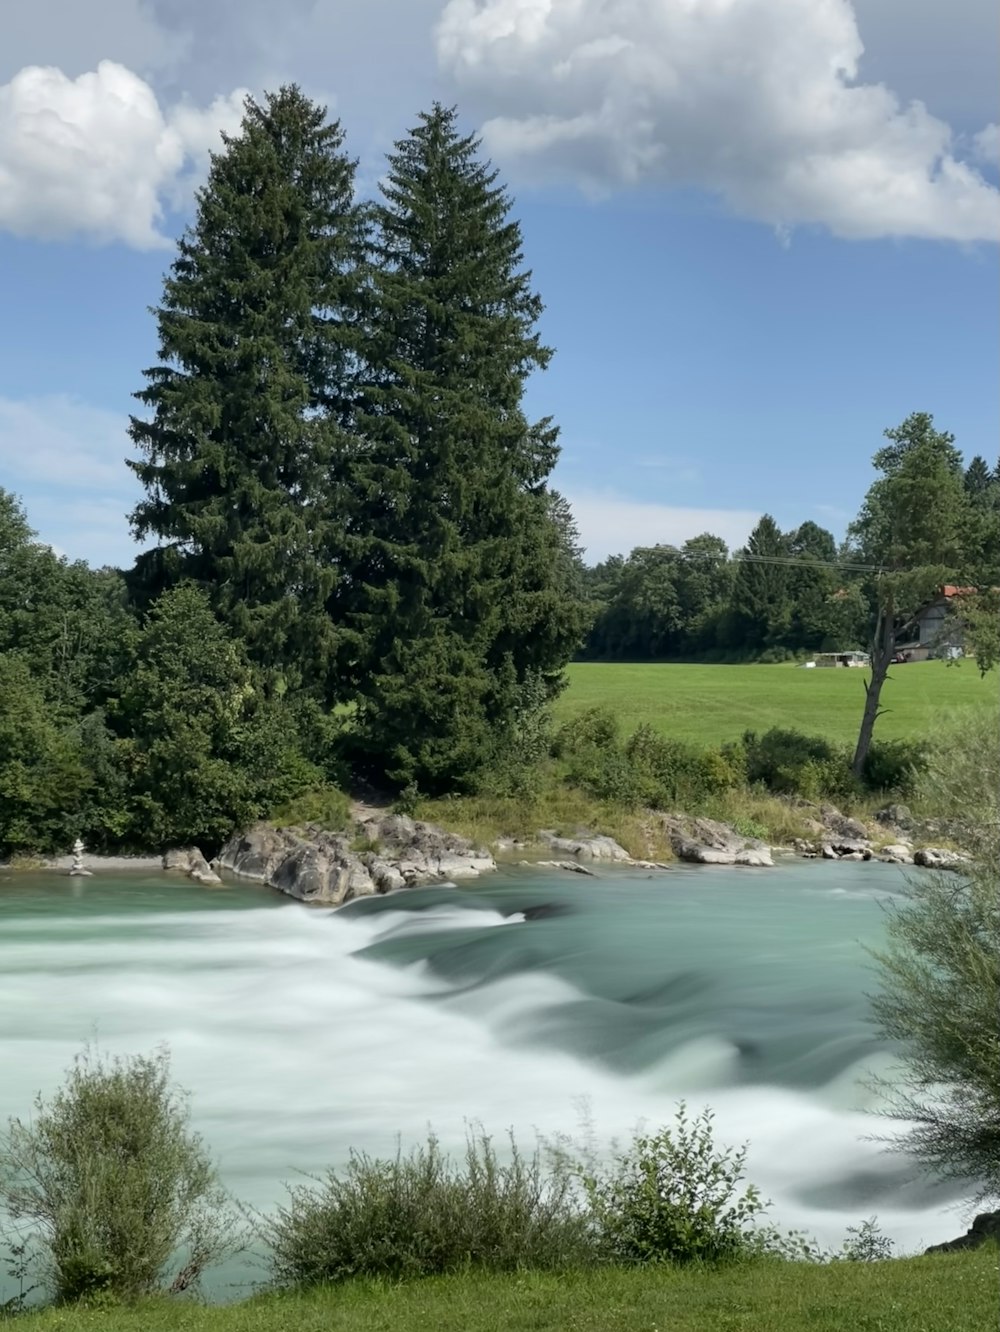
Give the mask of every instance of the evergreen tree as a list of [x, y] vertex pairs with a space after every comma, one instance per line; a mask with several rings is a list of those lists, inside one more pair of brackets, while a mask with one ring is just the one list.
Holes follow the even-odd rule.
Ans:
[[970, 463], [964, 474], [964, 484], [966, 492], [974, 503], [985, 503], [989, 501], [994, 483], [994, 477], [985, 459], [977, 454]]
[[521, 718], [558, 689], [563, 666], [583, 636], [583, 608], [565, 592], [565, 533], [546, 483], [558, 452], [552, 422], [529, 423], [521, 407], [525, 381], [551, 357], [535, 329], [542, 307], [522, 266], [520, 227], [510, 216], [511, 202], [494, 169], [477, 159], [478, 141], [460, 134], [454, 111], [435, 105], [390, 157], [382, 201], [372, 210], [376, 233], [366, 353], [370, 367], [357, 422], [360, 442], [351, 463], [347, 548], [351, 573], [330, 598], [332, 615], [351, 629], [350, 662], [358, 699], [355, 721], [358, 749], [374, 772], [430, 790], [475, 783], [477, 774], [516, 739]]
[[157, 311], [161, 364], [145, 371], [146, 387], [135, 395], [152, 414], [148, 420], [133, 418], [130, 434], [145, 458], [129, 463], [148, 492], [131, 517], [136, 536], [156, 535], [162, 544], [139, 559], [132, 583], [148, 599], [184, 580], [193, 581], [210, 595], [215, 612], [245, 643], [273, 689], [315, 684], [329, 692], [334, 640], [325, 606], [337, 574], [336, 498], [329, 491], [351, 406], [350, 397], [358, 292], [360, 215], [353, 199], [354, 165], [344, 154], [342, 129], [292, 85], [257, 102], [248, 97], [240, 133], [213, 157], [208, 180], [198, 196], [197, 219], [181, 240]]
[[732, 602], [735, 620], [742, 645], [756, 649], [774, 646], [784, 641], [790, 628], [791, 606], [789, 594], [788, 543], [772, 517], [765, 514], [753, 530], [745, 548], [740, 553], [733, 585]]

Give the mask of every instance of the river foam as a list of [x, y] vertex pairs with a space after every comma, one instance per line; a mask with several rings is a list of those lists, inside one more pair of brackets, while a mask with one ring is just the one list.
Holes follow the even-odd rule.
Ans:
[[[787, 878], [730, 880], [710, 876], [566, 886], [552, 878], [500, 880], [484, 891], [428, 890], [335, 913], [252, 896], [227, 901], [185, 888], [174, 906], [161, 895], [144, 911], [141, 885], [96, 888], [93, 914], [52, 895], [50, 910], [18, 914], [17, 903], [0, 897], [0, 1115], [25, 1114], [37, 1089], [50, 1092], [84, 1041], [96, 1039], [109, 1053], [169, 1045], [177, 1079], [191, 1091], [194, 1116], [236, 1195], [265, 1209], [281, 1198], [283, 1182], [343, 1161], [350, 1147], [384, 1154], [433, 1130], [446, 1146], [458, 1147], [471, 1120], [500, 1137], [511, 1126], [522, 1143], [578, 1130], [583, 1112], [604, 1149], [639, 1126], [666, 1123], [678, 1099], [713, 1106], [720, 1141], [750, 1144], [747, 1173], [773, 1202], [772, 1219], [836, 1246], [852, 1224], [873, 1213], [904, 1251], [944, 1239], [957, 1228], [953, 1197], [927, 1184], [910, 1165], [868, 1139], [879, 1126], [864, 1110], [863, 1074], [891, 1058], [864, 1028], [859, 920], [870, 938], [881, 926], [873, 899], [892, 885], [885, 879], [831, 884], [823, 895]], [[549, 919], [525, 919], [536, 902], [560, 907]], [[859, 900], [831, 906], [831, 892], [846, 886]], [[747, 932], [763, 916], [758, 940]]]

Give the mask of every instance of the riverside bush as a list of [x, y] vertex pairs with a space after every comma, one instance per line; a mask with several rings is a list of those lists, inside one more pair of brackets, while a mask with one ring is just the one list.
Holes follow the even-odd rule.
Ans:
[[341, 1282], [357, 1277], [401, 1279], [445, 1274], [471, 1268], [495, 1272], [579, 1267], [590, 1260], [592, 1249], [584, 1216], [573, 1205], [571, 1179], [565, 1170], [544, 1171], [538, 1154], [524, 1158], [511, 1138], [511, 1160], [501, 1163], [488, 1136], [470, 1133], [461, 1165], [445, 1156], [432, 1135], [425, 1145], [384, 1160], [353, 1152], [343, 1172], [330, 1171], [324, 1179], [290, 1189], [289, 1204], [259, 1222], [260, 1234], [269, 1249], [272, 1280], [278, 1287], [299, 1287]]
[[637, 1134], [628, 1148], [617, 1156], [609, 1167], [584, 1169], [579, 1173], [600, 1251], [606, 1260], [620, 1264], [714, 1262], [758, 1254], [761, 1250], [761, 1235], [753, 1224], [767, 1207], [755, 1186], [749, 1185], [740, 1193], [747, 1149], [716, 1148], [712, 1130], [713, 1113], [707, 1109], [692, 1120], [683, 1101], [678, 1108], [673, 1127], [665, 1127], [650, 1135]]
[[199, 1137], [191, 1131], [185, 1098], [170, 1082], [167, 1053], [105, 1060], [88, 1049], [73, 1065], [62, 1088], [47, 1103], [37, 1098], [34, 1118], [26, 1122], [14, 1118], [0, 1139], [0, 1204], [13, 1219], [34, 1226], [42, 1253], [42, 1278], [58, 1302], [89, 1300], [129, 1300], [167, 1289], [176, 1292], [195, 1286], [203, 1269], [223, 1256], [234, 1242], [233, 1220], [213, 1166]]
[[760, 736], [752, 732], [743, 733], [742, 746], [746, 756], [746, 778], [752, 784], [760, 784], [776, 794], [798, 795], [808, 798], [822, 797], [844, 798], [860, 793], [850, 770], [850, 756], [847, 750], [819, 736], [812, 736], [790, 729], [773, 728]]
[[866, 757], [862, 773], [865, 786], [873, 792], [890, 793], [907, 797], [912, 796], [927, 765], [928, 759], [928, 749], [925, 742], [897, 739], [885, 741], [874, 740]]

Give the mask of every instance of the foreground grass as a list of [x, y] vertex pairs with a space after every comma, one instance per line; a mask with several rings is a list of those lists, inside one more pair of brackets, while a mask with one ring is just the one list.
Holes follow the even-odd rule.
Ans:
[[[643, 722], [675, 738], [711, 747], [737, 738], [747, 729], [763, 732], [773, 727], [790, 728], [845, 744], [855, 741], [864, 703], [863, 670], [801, 669], [794, 666], [666, 664], [572, 663], [567, 669], [569, 685], [555, 705], [557, 723], [595, 706], [608, 707], [619, 717], [624, 735], [630, 734]], [[972, 661], [950, 666], [940, 660], [894, 667], [882, 694], [887, 711], [878, 721], [876, 735], [882, 739], [909, 738], [926, 733], [942, 710], [996, 706], [996, 674], [981, 677]]]
[[873, 1263], [839, 1263], [827, 1266], [774, 1262], [717, 1271], [691, 1269], [599, 1270], [558, 1276], [533, 1274], [499, 1277], [474, 1274], [394, 1286], [365, 1282], [296, 1296], [261, 1297], [236, 1306], [205, 1308], [182, 1304], [150, 1304], [131, 1310], [54, 1310], [16, 1322], [22, 1332], [270, 1332], [996, 1332], [1000, 1302], [996, 1248], [971, 1253]]

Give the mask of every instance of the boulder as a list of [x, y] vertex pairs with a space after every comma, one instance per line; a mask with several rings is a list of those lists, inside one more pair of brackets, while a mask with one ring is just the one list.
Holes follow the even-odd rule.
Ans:
[[914, 858], [911, 848], [907, 845], [898, 843], [885, 846], [882, 850], [881, 859], [887, 863], [908, 864], [914, 864]]
[[613, 839], [604, 835], [597, 835], [590, 837], [571, 838], [559, 837], [554, 832], [542, 830], [539, 834], [539, 839], [553, 850], [587, 859], [626, 863], [631, 861], [630, 854]]
[[669, 814], [661, 816], [663, 827], [678, 858], [688, 863], [764, 867], [773, 865], [771, 849], [762, 841], [744, 836], [728, 825], [712, 819]]
[[401, 815], [376, 813], [362, 821], [366, 839], [375, 850], [355, 851], [348, 833], [332, 833], [313, 824], [298, 828], [276, 828], [265, 823], [233, 836], [220, 853], [215, 864], [240, 876], [262, 882], [304, 902], [337, 906], [362, 896], [393, 891], [421, 881], [472, 878], [496, 868], [493, 856], [462, 838]]
[[960, 853], [946, 849], [931, 847], [921, 847], [913, 854], [913, 862], [918, 866], [934, 870], [959, 870], [968, 864], [968, 858]]
[[162, 863], [165, 870], [176, 870], [185, 874], [194, 881], [207, 885], [217, 885], [221, 883], [221, 879], [209, 865], [199, 848], [190, 848], [169, 850], [164, 854]]
[[924, 1251], [929, 1254], [975, 1249], [983, 1245], [991, 1239], [1000, 1242], [1000, 1210], [978, 1215], [967, 1232], [956, 1239], [932, 1246]]
[[913, 817], [909, 808], [905, 804], [893, 803], [887, 805], [875, 813], [875, 820], [882, 824], [902, 829], [907, 829], [913, 826]]

